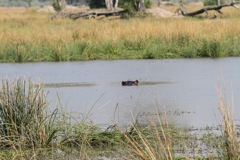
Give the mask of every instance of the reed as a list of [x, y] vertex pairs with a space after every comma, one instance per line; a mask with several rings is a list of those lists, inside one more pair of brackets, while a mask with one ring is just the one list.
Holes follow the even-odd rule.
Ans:
[[2, 80], [0, 92], [0, 157], [12, 159], [36, 159], [43, 156], [44, 157], [47, 155], [55, 157], [60, 156], [55, 152], [58, 150], [65, 153], [64, 150], [68, 150], [68, 148], [75, 148], [80, 152], [74, 153], [73, 157], [87, 157], [87, 150], [95, 149], [100, 147], [109, 149], [120, 145], [123, 141], [123, 137], [117, 128], [117, 126], [109, 126], [104, 129], [99, 126], [95, 125], [88, 121], [87, 116], [79, 115], [75, 115], [64, 110], [63, 107], [59, 107], [53, 111], [49, 111], [48, 103], [44, 89], [41, 83], [36, 84], [30, 79], [19, 78], [12, 82], [7, 78]]
[[239, 151], [240, 145], [238, 137], [238, 133], [236, 127], [233, 111], [233, 105], [232, 107], [228, 107], [223, 99], [222, 93], [220, 88], [218, 88], [219, 102], [219, 109], [221, 113], [223, 120], [223, 134], [225, 147], [227, 152], [226, 153], [226, 157], [227, 159], [236, 160], [240, 158], [240, 149]]
[[46, 109], [48, 103], [47, 103], [44, 91], [40, 85], [38, 85], [35, 88], [30, 80], [26, 80], [21, 78], [14, 82], [7, 79], [2, 80], [2, 87], [0, 91], [0, 124], [1, 122], [0, 131], [0, 135], [1, 139], [0, 144], [0, 148], [11, 148], [17, 150], [26, 148], [44, 147], [53, 144], [53, 140], [57, 131], [54, 126], [56, 114], [56, 110], [52, 113], [48, 113]]
[[157, 121], [153, 117], [149, 117], [149, 123], [146, 127], [140, 126], [136, 124], [132, 127], [130, 132], [127, 132], [124, 134], [126, 139], [126, 145], [133, 154], [129, 154], [129, 159], [135, 159], [154, 160], [163, 159], [172, 160], [174, 159], [173, 152], [173, 143], [172, 141], [174, 136], [173, 135], [173, 131], [169, 125], [168, 124], [166, 115], [165, 113], [164, 118], [159, 115], [158, 114]]

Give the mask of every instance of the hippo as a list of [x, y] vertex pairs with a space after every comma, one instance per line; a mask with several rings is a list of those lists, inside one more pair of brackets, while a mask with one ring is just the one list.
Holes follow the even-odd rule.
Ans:
[[139, 81], [138, 80], [132, 81], [128, 81], [130, 80], [126, 81], [122, 81], [122, 86], [138, 86]]

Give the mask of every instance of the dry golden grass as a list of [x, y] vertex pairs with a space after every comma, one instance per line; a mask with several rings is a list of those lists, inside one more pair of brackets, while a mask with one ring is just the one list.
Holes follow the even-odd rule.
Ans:
[[227, 106], [227, 105], [223, 98], [221, 89], [222, 88], [218, 87], [219, 105], [219, 109], [222, 116], [223, 122], [223, 127], [225, 142], [227, 153], [227, 158], [230, 159], [236, 160], [240, 158], [240, 149], [239, 151], [240, 144], [238, 138], [238, 133], [237, 133], [235, 121], [234, 116], [234, 108], [233, 103], [232, 101], [232, 106]]
[[[187, 40], [188, 42], [195, 42], [199, 40], [221, 41], [225, 43], [230, 40], [226, 40], [230, 37], [231, 41], [237, 40], [240, 33], [240, 21], [239, 17], [240, 13], [236, 13], [235, 9], [229, 7], [224, 10], [224, 15], [220, 18], [212, 20], [213, 19], [193, 18], [183, 18], [177, 19], [165, 18], [167, 19], [151, 17], [140, 19], [142, 18], [134, 18], [126, 20], [117, 19], [113, 20], [106, 19], [100, 20], [91, 19], [87, 20], [80, 19], [75, 21], [59, 18], [52, 20], [50, 13], [40, 13], [35, 9], [8, 9], [0, 10], [0, 41], [2, 45], [10, 44], [19, 50], [19, 49], [24, 52], [29, 44], [33, 47], [40, 48], [47, 43], [57, 51], [57, 52], [65, 49], [69, 44], [73, 44], [77, 41], [87, 43], [92, 48], [99, 48], [106, 44], [112, 44], [112, 47], [116, 47], [120, 42], [142, 43], [143, 41], [147, 46], [150, 41], [156, 40], [165, 45], [172, 45]], [[1, 53], [5, 53], [7, 51], [0, 51]], [[172, 10], [170, 6], [168, 10]]]
[[149, 117], [149, 121], [150, 125], [145, 128], [142, 128], [137, 126], [133, 126], [133, 131], [131, 132], [134, 132], [135, 136], [126, 134], [123, 135], [126, 139], [126, 146], [134, 154], [130, 154], [129, 157], [131, 159], [140, 159], [138, 158], [145, 160], [157, 160], [159, 159], [172, 160], [174, 159], [173, 150], [173, 146], [172, 139], [171, 130], [168, 124], [166, 115], [163, 117], [158, 116], [156, 119], [152, 117]]
[[[121, 39], [128, 39], [133, 40], [151, 38], [161, 38], [170, 41], [176, 36], [183, 35], [187, 35], [193, 38], [200, 37], [218, 39], [227, 36], [237, 36], [240, 32], [240, 19], [220, 19], [212, 20], [208, 19], [200, 20], [188, 18], [182, 19], [159, 19], [151, 18], [141, 19], [119, 20], [110, 21], [106, 20], [101, 21], [93, 20], [81, 20], [73, 21], [66, 19], [58, 19], [51, 21], [50, 19], [50, 15], [35, 12], [35, 11], [23, 9], [6, 9], [0, 11], [0, 23], [1, 21], [0, 40], [11, 41], [18, 39], [25, 41], [32, 41], [45, 40], [54, 41], [58, 40], [69, 41], [73, 40], [73, 37], [83, 39], [87, 41], [117, 41]], [[228, 8], [226, 11], [226, 15], [235, 15], [235, 8]]]

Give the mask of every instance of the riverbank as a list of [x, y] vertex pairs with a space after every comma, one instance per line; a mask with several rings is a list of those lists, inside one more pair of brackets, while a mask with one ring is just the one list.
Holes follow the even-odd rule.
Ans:
[[[60, 19], [51, 20], [51, 14], [45, 13], [39, 13], [36, 9], [1, 10], [0, 23], [0, 56], [1, 62], [33, 62], [56, 61], [74, 61], [102, 59], [106, 60], [111, 59], [149, 59], [172, 58], [188, 58], [209, 57], [214, 58], [219, 57], [240, 56], [240, 49], [239, 45], [240, 41], [239, 35], [240, 31], [239, 27], [240, 23], [238, 10], [234, 10], [234, 8], [227, 8], [223, 10], [224, 14], [219, 18], [215, 19], [197, 18], [180, 18], [176, 19], [151, 17], [113, 20], [80, 20], [74, 21], [67, 19]], [[173, 11], [175, 7], [170, 7], [169, 10]]]

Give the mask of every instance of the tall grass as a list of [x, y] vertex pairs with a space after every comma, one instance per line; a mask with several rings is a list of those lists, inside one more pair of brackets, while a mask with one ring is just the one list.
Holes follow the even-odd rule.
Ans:
[[0, 159], [3, 157], [10, 157], [10, 159], [34, 159], [45, 155], [41, 153], [45, 147], [46, 149], [45, 154], [49, 154], [49, 150], [53, 150], [50, 154], [54, 157], [59, 155], [54, 153], [59, 149], [61, 152], [70, 148], [75, 148], [80, 152], [74, 153], [73, 157], [88, 157], [86, 150], [92, 150], [98, 148], [106, 148], [110, 149], [122, 144], [123, 138], [122, 134], [119, 131], [116, 126], [110, 126], [106, 129], [103, 129], [99, 126], [93, 124], [87, 120], [87, 117], [81, 116], [76, 117], [72, 114], [58, 108], [53, 111], [49, 111], [48, 102], [46, 98], [46, 93], [41, 83], [34, 84], [31, 79], [20, 78], [13, 81], [11, 81], [7, 78], [2, 80], [0, 92]]
[[0, 22], [0, 62], [26, 62], [49, 61], [74, 61], [83, 60], [106, 59], [133, 59], [147, 58], [151, 59], [158, 58], [171, 58], [184, 57], [188, 58], [195, 57], [211, 57], [236, 56], [240, 56], [240, 49], [239, 45], [240, 39], [238, 36], [240, 32], [239, 26], [240, 22], [238, 13], [233, 8], [224, 10], [224, 15], [219, 19], [214, 20], [193, 18], [175, 19], [163, 19], [150, 17], [142, 19], [137, 18], [126, 20], [82, 20], [72, 21], [68, 19], [60, 19], [50, 20], [50, 15], [31, 11], [19, 10], [7, 10], [1, 11]]
[[57, 133], [57, 129], [54, 126], [56, 115], [56, 110], [52, 113], [48, 113], [46, 109], [48, 103], [47, 103], [44, 91], [40, 85], [34, 86], [31, 80], [26, 80], [21, 78], [16, 81], [12, 82], [6, 78], [2, 82], [2, 87], [0, 91], [0, 135], [1, 139], [0, 144], [0, 148], [8, 148], [8, 147], [13, 149], [26, 148], [44, 147], [49, 145], [52, 143], [56, 133]]
[[172, 160], [174, 159], [173, 150], [173, 133], [174, 133], [172, 129], [168, 124], [166, 114], [163, 119], [159, 114], [156, 121], [153, 117], [149, 117], [149, 120], [150, 124], [144, 127], [142, 126], [134, 125], [130, 132], [125, 133], [126, 142], [129, 149], [134, 153], [129, 156], [130, 159], [136, 159], [153, 160], [164, 159], [168, 160]]
[[219, 109], [221, 113], [223, 120], [223, 129], [224, 133], [223, 133], [225, 148], [226, 146], [226, 158], [228, 159], [235, 160], [240, 159], [240, 143], [238, 137], [238, 133], [236, 129], [236, 126], [234, 116], [233, 106], [230, 107], [226, 105], [226, 103], [223, 99], [222, 93], [220, 88], [218, 88], [219, 100]]

